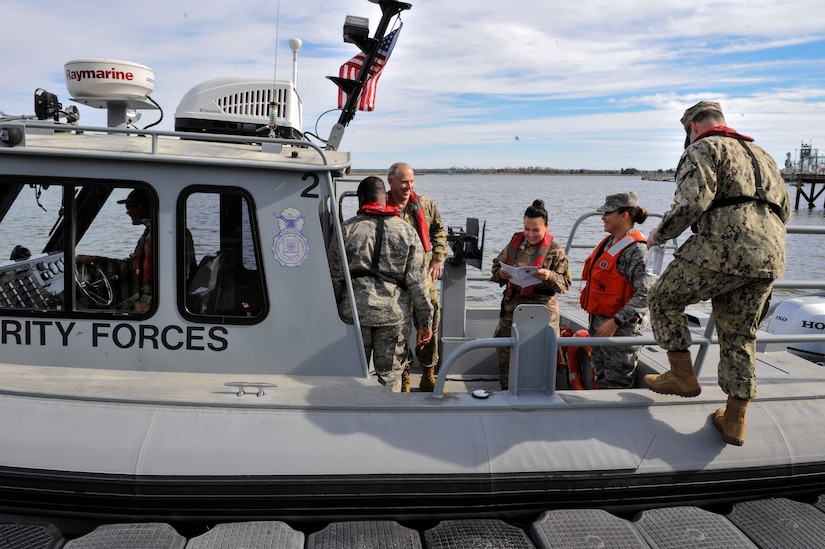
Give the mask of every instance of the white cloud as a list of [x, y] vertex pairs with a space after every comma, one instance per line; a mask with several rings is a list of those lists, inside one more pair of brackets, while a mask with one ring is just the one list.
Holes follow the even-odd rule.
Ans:
[[[780, 161], [803, 140], [819, 143], [825, 123], [825, 31], [825, 3], [818, 1], [717, 0], [700, 2], [583, 0], [570, 3], [414, 0], [411, 10], [403, 12], [404, 30], [380, 84], [376, 112], [357, 114], [342, 144], [362, 167], [382, 167], [402, 157], [421, 167], [538, 165], [565, 168], [665, 168], [674, 166], [683, 145], [678, 121], [685, 107], [701, 99], [721, 100], [731, 126], [752, 135]], [[50, 4], [4, 2], [4, 55], [0, 60], [3, 82], [0, 110], [10, 114], [32, 113], [33, 90], [42, 86], [69, 103], [63, 77], [63, 63], [75, 58], [102, 57], [125, 59], [150, 66], [156, 73], [155, 99], [165, 108], [164, 129], [172, 129], [175, 106], [188, 89], [217, 76], [292, 77], [288, 38], [301, 37], [299, 88], [305, 107], [305, 129], [312, 131], [320, 114], [335, 107], [336, 87], [325, 79], [358, 50], [341, 39], [345, 14], [369, 16], [373, 30], [381, 16], [378, 5], [362, 0], [280, 2], [280, 26], [276, 26], [278, 1], [226, 2], [222, 0], [126, 3], [83, 0]], [[337, 118], [337, 112], [322, 116], [317, 132], [324, 138]], [[83, 108], [82, 122], [103, 124], [106, 114]], [[141, 122], [153, 122], [154, 113], [146, 112]]]

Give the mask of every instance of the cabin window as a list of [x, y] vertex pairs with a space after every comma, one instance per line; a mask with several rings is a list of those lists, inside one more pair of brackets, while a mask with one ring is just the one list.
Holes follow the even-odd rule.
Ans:
[[186, 250], [187, 242], [193, 242], [194, 253], [179, 254], [178, 275], [183, 282], [180, 303], [183, 314], [190, 320], [205, 322], [252, 323], [260, 321], [268, 309], [261, 267], [261, 252], [257, 230], [257, 225], [251, 198], [241, 189], [230, 188], [194, 187], [182, 194], [180, 204], [182, 222], [178, 228], [178, 245]]
[[357, 193], [354, 191], [347, 191], [342, 193], [338, 200], [339, 204], [339, 221], [342, 222], [356, 215], [359, 208]]
[[7, 312], [37, 310], [47, 312], [99, 314], [103, 312], [142, 315], [152, 310], [155, 304], [157, 274], [155, 261], [157, 200], [151, 190], [141, 185], [125, 186], [122, 182], [32, 179], [11, 181], [5, 179], [0, 190], [0, 307]]

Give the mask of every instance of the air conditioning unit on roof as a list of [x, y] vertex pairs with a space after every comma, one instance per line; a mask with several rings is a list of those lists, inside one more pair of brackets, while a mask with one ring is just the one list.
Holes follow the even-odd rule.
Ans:
[[[237, 78], [217, 78], [202, 83], [188, 91], [178, 105], [175, 115], [175, 131], [255, 136], [265, 136], [261, 130], [269, 124], [271, 109], [273, 109], [278, 128], [290, 128], [293, 135], [302, 130], [302, 105], [291, 81], [256, 80]], [[284, 132], [278, 132], [283, 137]]]

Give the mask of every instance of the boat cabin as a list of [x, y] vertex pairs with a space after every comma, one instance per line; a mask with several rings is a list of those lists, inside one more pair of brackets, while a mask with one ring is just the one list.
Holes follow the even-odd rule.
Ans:
[[[338, 319], [325, 251], [339, 219], [336, 184], [349, 168], [348, 155], [298, 142], [276, 142], [267, 138], [231, 138], [187, 139], [185, 135], [143, 134], [130, 130], [107, 129], [105, 134], [71, 132], [45, 125], [40, 127], [18, 126], [23, 141], [5, 149], [0, 176], [0, 307], [5, 360], [21, 364], [80, 364], [100, 368], [136, 368], [145, 370], [353, 376], [367, 372], [353, 327]], [[318, 349], [318, 334], [323, 334], [324, 348]], [[131, 214], [140, 206], [140, 219]]]

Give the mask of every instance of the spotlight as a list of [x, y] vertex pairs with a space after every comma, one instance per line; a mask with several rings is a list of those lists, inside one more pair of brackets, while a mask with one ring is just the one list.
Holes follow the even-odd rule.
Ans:
[[53, 119], [54, 121], [58, 121], [59, 113], [62, 107], [58, 100], [58, 96], [41, 88], [37, 88], [34, 94], [34, 99], [35, 113], [38, 120], [42, 120]]
[[369, 22], [368, 18], [356, 16], [346, 15], [343, 31], [343, 38], [344, 42], [358, 44], [358, 41], [368, 37], [369, 33]]

